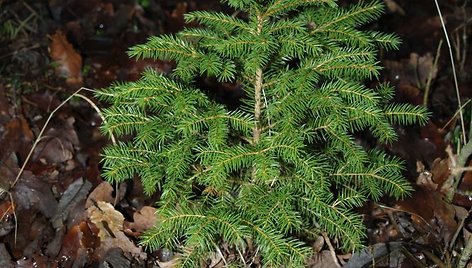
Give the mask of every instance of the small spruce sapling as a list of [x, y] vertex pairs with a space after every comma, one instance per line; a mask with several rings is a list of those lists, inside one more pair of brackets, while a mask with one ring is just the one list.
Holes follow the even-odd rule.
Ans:
[[[239, 254], [235, 258], [224, 260], [229, 263], [248, 263], [258, 254], [265, 266], [277, 267], [288, 264], [292, 267], [302, 267], [310, 253], [306, 240], [313, 234], [325, 232], [337, 241], [345, 251], [361, 248], [365, 229], [360, 216], [351, 210], [369, 199], [376, 200], [384, 194], [399, 198], [413, 190], [401, 175], [402, 161], [377, 149], [367, 150], [354, 141], [354, 133], [369, 131], [379, 142], [388, 143], [397, 139], [392, 124], [426, 123], [427, 114], [424, 108], [411, 105], [391, 103], [394, 90], [384, 83], [375, 88], [364, 87], [364, 81], [378, 76], [380, 68], [376, 59], [377, 49], [396, 49], [400, 41], [395, 35], [362, 30], [358, 27], [378, 19], [384, 9], [379, 1], [363, 1], [345, 8], [338, 7], [335, 0], [225, 0], [226, 4], [240, 11], [237, 16], [207, 11], [198, 11], [185, 15], [186, 22], [197, 22], [199, 27], [187, 28], [174, 35], [153, 36], [145, 43], [131, 47], [129, 56], [175, 61], [176, 67], [169, 76], [148, 69], [137, 82], [117, 83], [99, 92], [98, 97], [113, 104], [103, 112], [107, 122], [103, 123], [103, 132], [118, 135], [133, 135], [133, 139], [106, 148], [104, 152], [104, 177], [111, 182], [120, 182], [138, 175], [147, 194], [161, 191], [157, 226], [143, 235], [141, 243], [150, 249], [167, 248], [177, 252], [181, 267], [203, 267], [213, 252], [223, 252], [223, 247]], [[209, 77], [220, 82], [238, 84], [246, 95], [237, 109], [230, 110], [197, 87], [195, 81], [203, 77]]]

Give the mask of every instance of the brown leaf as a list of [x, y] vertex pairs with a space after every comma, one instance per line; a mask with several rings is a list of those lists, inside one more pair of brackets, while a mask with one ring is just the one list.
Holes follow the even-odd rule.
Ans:
[[142, 250], [141, 247], [137, 247], [123, 232], [124, 217], [120, 212], [116, 211], [114, 207], [109, 203], [101, 201], [98, 201], [95, 206], [90, 206], [87, 210], [90, 220], [99, 230], [98, 236], [100, 237], [100, 246], [98, 254], [99, 258], [103, 258], [109, 249], [117, 247], [123, 250], [122, 251], [140, 259], [145, 260], [147, 256]]
[[87, 210], [90, 219], [92, 223], [96, 225], [100, 231], [99, 236], [102, 241], [109, 237], [116, 237], [115, 233], [119, 233], [123, 228], [124, 217], [120, 212], [116, 211], [114, 207], [109, 203], [102, 201], [98, 201], [95, 206], [89, 207]]
[[5, 132], [1, 134], [3, 134], [0, 138], [0, 148], [2, 148], [0, 155], [0, 161], [3, 162], [10, 158], [12, 153], [17, 153], [20, 159], [25, 159], [30, 149], [33, 138], [34, 140], [34, 135], [29, 126], [28, 122], [21, 116], [12, 118], [12, 119], [4, 125]]
[[43, 255], [39, 253], [35, 253], [32, 257], [28, 258], [23, 258], [17, 261], [15, 266], [13, 267], [20, 268], [29, 268], [33, 267], [42, 268], [59, 267], [57, 261], [53, 260], [51, 260], [46, 256]]
[[86, 201], [85, 208], [89, 208], [90, 207], [95, 203], [99, 201], [103, 201], [105, 202], [112, 203], [116, 200], [115, 199], [112, 195], [114, 189], [113, 188], [110, 183], [109, 183], [105, 181], [101, 183], [91, 192]]
[[216, 253], [212, 253], [209, 259], [210, 263], [208, 266], [210, 268], [222, 268], [226, 267], [225, 263], [222, 256], [219, 254], [215, 252]]
[[59, 99], [57, 94], [47, 90], [44, 91], [37, 92], [33, 92], [29, 94], [25, 94], [24, 96], [25, 102], [35, 103], [34, 104], [34, 106], [40, 110], [38, 111], [44, 112], [42, 113], [48, 114], [55, 108], [59, 106], [61, 104], [62, 100]]
[[[431, 169], [431, 172], [433, 176], [433, 179], [434, 183], [438, 184], [440, 188], [441, 189], [443, 185], [446, 181], [448, 178], [450, 174], [450, 163], [449, 159], [444, 159], [436, 158], [433, 162]], [[443, 194], [445, 194], [444, 191]]]
[[454, 206], [456, 217], [459, 220], [457, 221], [461, 221], [466, 218], [467, 218], [469, 214], [468, 210], [463, 207], [459, 206]]
[[442, 194], [436, 191], [429, 191], [419, 187], [414, 193], [412, 197], [398, 202], [396, 208], [410, 213], [412, 221], [413, 221], [419, 230], [433, 235], [437, 241], [448, 243], [456, 230], [458, 224], [455, 220], [455, 210], [453, 206], [443, 200]]
[[[30, 213], [33, 211], [39, 211], [48, 218], [52, 217], [54, 213], [57, 206], [57, 202], [53, 195], [49, 184], [37, 177], [29, 171], [24, 171], [19, 181], [11, 191], [17, 209], [24, 212], [27, 211]], [[33, 217], [30, 214], [29, 217]]]
[[0, 246], [0, 267], [14, 267], [14, 264], [8, 251], [6, 248], [4, 243], [1, 243]]
[[425, 54], [426, 55], [420, 56], [416, 53], [412, 53], [410, 56], [410, 64], [417, 67], [416, 68], [419, 82], [422, 86], [426, 85], [428, 78], [430, 77], [433, 79], [435, 79], [437, 75], [438, 70], [437, 66], [434, 66], [434, 59], [430, 52]]
[[434, 191], [438, 189], [438, 184], [434, 183], [432, 179], [432, 173], [427, 170], [425, 170], [425, 166], [424, 165], [421, 161], [417, 161], [417, 172], [419, 172], [418, 179], [417, 177], [416, 184], [419, 186], [424, 188], [428, 190]]
[[[465, 192], [471, 192], [472, 190], [472, 172], [468, 171], [467, 170], [464, 174], [464, 175], [460, 184], [459, 189]], [[469, 163], [467, 167], [470, 168], [471, 168], [472, 163]]]
[[62, 195], [57, 208], [51, 220], [51, 222], [56, 230], [62, 227], [64, 221], [69, 220], [69, 222], [76, 221], [74, 222], [80, 221], [84, 217], [83, 201], [84, 201], [92, 186], [90, 182], [81, 178], [79, 178], [70, 184], [67, 188]]
[[174, 268], [178, 267], [178, 260], [179, 262], [178, 254], [177, 256], [168, 261], [164, 262], [158, 261], [157, 262], [160, 268]]
[[337, 268], [339, 267], [333, 259], [333, 258], [329, 250], [324, 250], [319, 253], [315, 254], [308, 262], [309, 262], [308, 266], [312, 268]]
[[8, 234], [15, 228], [13, 211], [14, 209], [12, 202], [8, 201], [2, 201], [0, 204], [0, 237]]
[[127, 258], [120, 248], [111, 248], [111, 249], [107, 251], [104, 257], [100, 260], [101, 264], [104, 264], [101, 266], [108, 267], [135, 267], [135, 265], [132, 265], [130, 259]]
[[419, 160], [426, 164], [430, 165], [434, 159], [441, 156], [443, 152], [438, 152], [436, 146], [428, 139], [422, 138], [411, 128], [402, 128], [400, 127], [396, 129], [398, 134], [398, 140], [390, 145], [388, 145], [388, 150], [404, 159], [406, 163], [409, 170], [413, 170], [416, 169], [416, 161]]
[[388, 243], [377, 243], [364, 248], [359, 251], [355, 252], [343, 268], [371, 267], [372, 262], [376, 264], [375, 267], [413, 267], [409, 266], [402, 265], [404, 257], [400, 250], [404, 246], [404, 242], [390, 242]]
[[81, 73], [82, 63], [82, 57], [74, 50], [73, 46], [69, 42], [66, 37], [61, 30], [57, 30], [51, 37], [50, 35], [51, 43], [49, 49], [50, 57], [57, 65], [55, 68], [56, 75], [60, 77], [66, 78], [66, 83], [70, 86], [75, 86], [79, 87], [83, 84], [82, 71]]
[[67, 232], [63, 239], [62, 250], [61, 248], [60, 256], [62, 256], [62, 263], [61, 267], [83, 267], [92, 257], [92, 250], [96, 248], [99, 244], [99, 240], [95, 232], [89, 226], [86, 221], [83, 221], [78, 224], [71, 227]]
[[79, 146], [79, 140], [76, 132], [74, 126], [75, 119], [73, 117], [69, 117], [62, 126], [58, 127], [53, 127], [48, 130], [44, 135], [44, 136], [35, 149], [33, 159], [38, 159], [45, 164], [49, 164], [62, 163], [72, 159], [75, 151], [75, 147]]
[[143, 206], [140, 210], [135, 212], [133, 216], [134, 222], [130, 223], [129, 226], [131, 228], [138, 232], [143, 232], [151, 228], [155, 225], [157, 221], [156, 210], [154, 207], [147, 206]]

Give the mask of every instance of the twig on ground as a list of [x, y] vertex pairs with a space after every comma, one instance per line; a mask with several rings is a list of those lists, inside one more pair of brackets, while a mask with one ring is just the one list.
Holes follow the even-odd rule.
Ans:
[[259, 247], [257, 247], [253, 257], [250, 264], [249, 263], [248, 267], [252, 267], [251, 266], [254, 262], [256, 258], [259, 251]]
[[220, 256], [223, 261], [225, 265], [225, 267], [228, 265], [226, 260], [223, 255], [219, 247], [217, 246], [216, 248], [219, 256]]
[[445, 38], [448, 46], [453, 74], [454, 81], [456, 94], [457, 99], [458, 103], [460, 119], [462, 129], [463, 139], [463, 143], [466, 144], [467, 142], [466, 137], [464, 120], [462, 110], [462, 106], [461, 102], [459, 89], [458, 82], [455, 65], [454, 58], [450, 41], [448, 35], [448, 34], [442, 14], [442, 13], [437, 0], [435, 0], [436, 7], [439, 15], [443, 31], [444, 31]]
[[[49, 115], [44, 125], [41, 129], [30, 150], [14, 181], [10, 185], [10, 189], [1, 189], [8, 194], [12, 205], [15, 209], [14, 201], [13, 197], [10, 190], [16, 185], [23, 174], [26, 167], [30, 160], [32, 156], [34, 151], [39, 143], [43, 139], [43, 135], [49, 123], [58, 110], [61, 108], [74, 97], [76, 96], [81, 98], [91, 105], [91, 106], [98, 114], [105, 123], [105, 119], [97, 105], [87, 97], [78, 93], [84, 90], [94, 92], [94, 90], [83, 87], [81, 87], [57, 106]], [[16, 244], [17, 232], [18, 226], [16, 213], [14, 208], [13, 210], [13, 214], [15, 222], [15, 242]], [[116, 145], [116, 140], [113, 134], [110, 132], [110, 138], [112, 143]], [[116, 196], [119, 196], [117, 191]]]
[[241, 251], [240, 251], [238, 247], [236, 247], [237, 253], [238, 251], [239, 256], [244, 264], [245, 264], [245, 267], [249, 267], [250, 266], [246, 266], [246, 260], [245, 260], [243, 255]]
[[332, 257], [333, 261], [337, 267], [341, 267], [337, 258], [335, 250], [326, 232], [322, 232], [322, 235], [329, 249], [330, 253], [330, 254]]
[[458, 226], [448, 246], [448, 248], [450, 251], [453, 247], [456, 241], [458, 236], [464, 225], [465, 221], [468, 217], [472, 211], [472, 208], [470, 208], [467, 214], [467, 217], [465, 217], [460, 221]]
[[472, 254], [472, 239], [469, 238], [466, 242], [465, 246], [461, 254], [457, 268], [462, 268], [466, 266]]
[[80, 88], [61, 103], [51, 112], [44, 125], [40, 131], [37, 138], [36, 139], [26, 158], [15, 179], [11, 185], [10, 184], [10, 189], [14, 187], [22, 175], [26, 166], [28, 163], [32, 155], [38, 144], [41, 140], [44, 133], [50, 121], [57, 111], [63, 106], [71, 99], [83, 89], [81, 88]]
[[[454, 160], [454, 156], [452, 154], [452, 150], [449, 146], [446, 150], [448, 153], [451, 160], [451, 174], [447, 181], [449, 186], [452, 181], [452, 190], [448, 191], [446, 196], [448, 201], [452, 202], [453, 197], [460, 183], [463, 172], [468, 169], [464, 167], [466, 163], [468, 158], [472, 153], [472, 140], [471, 140], [463, 146], [460, 153], [457, 158], [457, 160]], [[461, 254], [457, 268], [461, 268], [465, 267], [472, 254], [472, 239], [469, 238], [465, 243], [465, 246]], [[451, 241], [450, 247], [454, 244], [458, 234], [457, 230]], [[463, 225], [463, 223], [460, 224]]]
[[459, 111], [465, 108], [465, 106], [467, 106], [472, 100], [472, 99], [467, 100], [460, 108], [459, 106], [459, 110], [457, 110], [455, 114], [450, 118], [442, 128], [440, 128], [441, 131], [445, 130], [449, 125], [450, 124], [451, 124], [459, 113]]

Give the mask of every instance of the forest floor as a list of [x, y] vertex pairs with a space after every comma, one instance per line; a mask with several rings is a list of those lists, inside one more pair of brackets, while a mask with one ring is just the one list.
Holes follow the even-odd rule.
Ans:
[[[173, 267], [172, 253], [167, 250], [148, 252], [138, 245], [139, 235], [155, 223], [154, 205], [159, 196], [145, 196], [138, 178], [112, 186], [100, 177], [100, 152], [110, 141], [100, 133], [101, 119], [96, 109], [104, 105], [93, 98], [93, 93], [85, 89], [65, 103], [79, 88], [96, 89], [108, 86], [114, 81], [135, 81], [146, 67], [168, 72], [173, 67], [170, 62], [129, 59], [125, 52], [131, 45], [142, 43], [151, 35], [176, 32], [184, 27], [183, 13], [195, 10], [216, 10], [231, 11], [214, 0], [86, 0], [50, 1], [0, 0], [0, 193], [0, 267]], [[432, 115], [430, 122], [424, 127], [398, 128], [399, 142], [383, 146], [386, 150], [405, 159], [407, 166], [405, 176], [417, 189], [412, 196], [401, 201], [387, 199], [368, 203], [359, 210], [364, 216], [368, 231], [365, 250], [354, 255], [336, 249], [337, 243], [321, 236], [313, 245], [315, 254], [308, 267], [336, 267], [335, 254], [338, 262], [347, 267], [453, 267], [466, 241], [471, 238], [470, 210], [472, 206], [472, 172], [466, 172], [452, 202], [446, 202], [445, 196], [452, 190], [448, 180], [456, 155], [463, 145], [462, 127], [470, 139], [472, 108], [468, 101], [472, 96], [471, 49], [470, 45], [472, 6], [459, 0], [439, 1], [449, 35], [457, 74], [458, 91], [455, 85], [448, 47], [434, 0], [385, 0], [387, 10], [381, 20], [370, 27], [399, 35], [404, 40], [400, 50], [386, 54], [381, 52], [382, 80], [397, 86], [396, 100], [427, 106]], [[222, 258], [214, 258], [207, 267], [225, 267]], [[457, 94], [461, 99], [464, 123], [461, 127]], [[261, 266], [255, 261], [251, 267]]]

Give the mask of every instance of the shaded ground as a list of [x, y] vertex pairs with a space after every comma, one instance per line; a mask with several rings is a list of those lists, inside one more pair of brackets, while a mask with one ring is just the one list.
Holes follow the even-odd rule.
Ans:
[[[0, 190], [3, 194], [0, 203], [0, 267], [172, 267], [172, 251], [145, 252], [137, 243], [139, 234], [154, 224], [154, 204], [159, 196], [145, 197], [138, 179], [114, 186], [102, 181], [100, 174], [100, 151], [109, 141], [99, 132], [100, 117], [86, 99], [94, 101], [90, 92], [82, 90], [83, 98], [75, 97], [55, 113], [30, 157], [29, 153], [52, 111], [81, 86], [93, 89], [107, 86], [113, 81], [135, 80], [146, 66], [167, 72], [173, 67], [167, 62], [130, 60], [125, 52], [130, 45], [144, 42], [149, 35], [176, 32], [184, 26], [183, 14], [188, 11], [203, 9], [224, 10], [215, 0], [197, 1], [121, 0], [17, 1], [0, 0]], [[384, 148], [404, 158], [409, 169], [404, 174], [418, 189], [411, 198], [398, 202], [387, 200], [367, 204], [362, 208], [369, 231], [368, 245], [374, 252], [367, 250], [356, 256], [337, 251], [339, 261], [349, 267], [372, 266], [372, 254], [376, 259], [376, 267], [426, 267], [430, 264], [448, 268], [469, 235], [468, 211], [471, 207], [472, 174], [467, 172], [452, 204], [444, 201], [444, 196], [450, 189], [445, 182], [449, 175], [449, 157], [445, 149], [451, 144], [455, 153], [460, 146], [460, 124], [456, 113], [458, 105], [446, 42], [439, 48], [443, 33], [433, 0], [385, 0], [388, 10], [383, 19], [371, 27], [399, 34], [404, 42], [400, 50], [393, 53], [380, 55], [384, 70], [382, 79], [397, 85], [397, 101], [427, 105], [432, 113], [431, 122], [423, 128], [407, 129], [399, 128], [400, 140]], [[464, 1], [440, 1], [450, 35], [457, 68], [459, 91], [463, 104], [472, 96], [470, 65], [470, 6], [464, 6]], [[326, 240], [322, 237], [312, 246], [318, 254], [310, 262], [311, 267], [335, 267]], [[471, 108], [465, 105], [466, 129], [470, 128]], [[231, 102], [231, 96], [217, 88], [214, 94]], [[223, 267], [222, 259], [214, 259], [209, 267]]]

